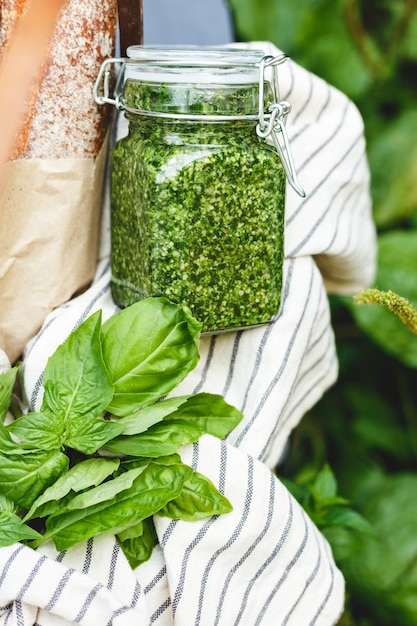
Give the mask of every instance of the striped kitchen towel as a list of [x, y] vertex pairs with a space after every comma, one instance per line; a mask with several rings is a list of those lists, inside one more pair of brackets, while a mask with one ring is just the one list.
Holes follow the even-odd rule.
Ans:
[[[344, 582], [325, 539], [272, 471], [284, 451], [291, 430], [337, 378], [337, 361], [326, 293], [352, 294], [370, 283], [374, 276], [376, 243], [369, 192], [369, 179], [362, 120], [354, 105], [340, 92], [290, 60], [280, 67], [281, 97], [292, 103], [287, 128], [299, 177], [307, 195], [303, 200], [288, 188], [286, 204], [286, 229], [283, 298], [279, 316], [274, 323], [243, 331], [201, 338], [199, 366], [175, 389], [175, 395], [204, 391], [223, 394], [226, 400], [243, 411], [244, 419], [224, 442], [208, 435], [179, 451], [184, 461], [208, 476], [231, 501], [235, 510], [229, 514], [191, 523], [155, 517], [158, 543], [150, 560], [132, 572], [113, 537], [98, 537], [59, 554], [50, 543], [35, 551], [17, 544], [0, 550], [0, 626], [44, 626], [76, 624], [92, 626], [333, 626], [343, 610]], [[118, 311], [111, 298], [108, 232], [104, 227], [102, 256], [92, 287], [50, 314], [38, 334], [27, 347], [23, 364], [25, 396], [32, 409], [39, 408], [42, 396], [42, 373], [48, 357], [76, 326], [93, 312], [102, 308], [104, 320]], [[269, 43], [256, 42], [251, 45], [275, 56], [280, 52]]]

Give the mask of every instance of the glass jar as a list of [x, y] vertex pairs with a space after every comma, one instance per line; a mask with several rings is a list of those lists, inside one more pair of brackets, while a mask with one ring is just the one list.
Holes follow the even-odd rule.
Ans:
[[278, 312], [281, 298], [284, 232], [285, 172], [274, 143], [265, 141], [268, 118], [258, 129], [260, 102], [262, 110], [277, 102], [275, 87], [260, 76], [260, 64], [265, 54], [261, 51], [186, 48], [178, 49], [131, 46], [124, 64], [123, 91], [115, 103], [124, 111], [129, 123], [129, 134], [117, 142], [111, 157], [111, 241], [112, 293], [115, 302], [123, 308], [147, 296], [164, 296], [174, 303], [185, 304], [202, 324], [202, 333], [213, 333], [250, 327], [273, 320]]

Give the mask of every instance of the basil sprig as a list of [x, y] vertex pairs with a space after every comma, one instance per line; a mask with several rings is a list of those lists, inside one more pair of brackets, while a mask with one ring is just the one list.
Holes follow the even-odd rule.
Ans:
[[94, 313], [76, 329], [48, 360], [43, 376], [44, 393], [40, 410], [26, 413], [6, 425], [5, 418], [11, 405], [18, 370], [17, 366], [0, 375], [0, 547], [19, 542], [35, 547], [52, 538], [57, 550], [64, 550], [94, 536], [111, 534], [116, 536], [132, 567], [136, 567], [150, 557], [155, 541], [154, 514], [190, 521], [230, 512], [232, 507], [228, 499], [220, 493], [209, 479], [182, 462], [177, 452], [179, 447], [198, 440], [204, 432], [223, 439], [240, 421], [243, 415], [219, 395], [206, 393], [165, 398], [196, 365], [199, 359], [199, 338], [201, 326], [186, 307], [177, 306], [162, 298], [148, 298], [128, 307], [102, 323], [101, 311]]

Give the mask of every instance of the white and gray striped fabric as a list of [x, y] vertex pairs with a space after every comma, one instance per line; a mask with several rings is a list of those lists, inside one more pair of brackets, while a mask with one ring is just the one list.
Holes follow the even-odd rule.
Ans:
[[[220, 394], [244, 412], [244, 420], [224, 442], [208, 435], [181, 450], [183, 460], [211, 478], [233, 503], [233, 513], [197, 522], [178, 522], [156, 517], [158, 543], [150, 560], [132, 572], [113, 537], [99, 537], [60, 554], [49, 543], [37, 551], [18, 545], [0, 549], [0, 626], [44, 626], [78, 624], [85, 626], [330, 626], [336, 624], [343, 608], [344, 582], [326, 541], [278, 479], [273, 469], [285, 449], [291, 430], [337, 378], [337, 361], [326, 292], [352, 294], [372, 282], [375, 268], [375, 231], [371, 216], [369, 179], [362, 120], [355, 107], [344, 95], [291, 61], [280, 67], [281, 97], [291, 102], [293, 108], [287, 127], [299, 178], [308, 195], [303, 200], [289, 188], [287, 192], [283, 303], [275, 323], [244, 331], [201, 338], [199, 366], [175, 389], [175, 395], [205, 390]], [[40, 332], [27, 347], [23, 365], [25, 394], [32, 409], [39, 407], [42, 395], [42, 374], [47, 358], [79, 323], [94, 311], [102, 308], [104, 320], [118, 311], [111, 298], [108, 229], [104, 220], [103, 250], [94, 284], [84, 293], [51, 313]], [[272, 56], [280, 53], [271, 43], [251, 43]]]

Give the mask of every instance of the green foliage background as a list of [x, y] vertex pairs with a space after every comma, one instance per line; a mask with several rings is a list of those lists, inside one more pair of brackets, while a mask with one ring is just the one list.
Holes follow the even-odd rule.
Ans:
[[[288, 480], [297, 496], [328, 537], [347, 582], [347, 606], [339, 626], [417, 626], [417, 338], [394, 314], [376, 305], [359, 307], [349, 298], [331, 297], [332, 315], [340, 364], [339, 380], [294, 433], [287, 460], [276, 470]], [[417, 0], [230, 0], [237, 40], [270, 40], [302, 65], [344, 92], [356, 103], [364, 119], [372, 181], [373, 212], [378, 231], [378, 267], [375, 286], [382, 290], [391, 290], [405, 297], [417, 308], [417, 53]], [[332, 506], [343, 507], [343, 500], [335, 498], [337, 484], [339, 494], [347, 498], [351, 507], [371, 524], [377, 537], [363, 531], [358, 523], [348, 524], [347, 507], [337, 523], [323, 522]]]

